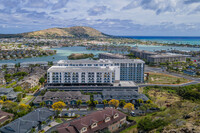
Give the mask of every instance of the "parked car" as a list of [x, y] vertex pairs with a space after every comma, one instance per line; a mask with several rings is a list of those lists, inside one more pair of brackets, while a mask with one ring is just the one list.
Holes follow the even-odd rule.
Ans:
[[136, 116], [135, 112], [131, 111], [130, 115], [134, 117], [135, 116]]

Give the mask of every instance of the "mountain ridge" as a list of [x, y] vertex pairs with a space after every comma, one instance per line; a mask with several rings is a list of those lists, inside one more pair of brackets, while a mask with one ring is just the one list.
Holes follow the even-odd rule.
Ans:
[[0, 38], [17, 38], [15, 37], [24, 38], [57, 38], [61, 37], [64, 38], [87, 38], [104, 37], [110, 37], [110, 35], [105, 34], [93, 28], [85, 26], [73, 26], [75, 27], [61, 28], [58, 27], [52, 28], [41, 30], [29, 32], [16, 34], [0, 34]]

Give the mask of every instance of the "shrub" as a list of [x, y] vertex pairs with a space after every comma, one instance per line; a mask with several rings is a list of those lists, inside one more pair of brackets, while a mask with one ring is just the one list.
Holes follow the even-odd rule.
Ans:
[[168, 123], [161, 119], [153, 120], [153, 119], [149, 117], [146, 117], [142, 119], [138, 122], [138, 124], [137, 128], [140, 130], [145, 131], [150, 131], [154, 129], [159, 128], [159, 127], [167, 125]]

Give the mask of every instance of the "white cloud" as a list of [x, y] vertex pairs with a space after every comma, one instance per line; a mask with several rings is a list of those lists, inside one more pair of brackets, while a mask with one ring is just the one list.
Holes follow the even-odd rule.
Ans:
[[147, 33], [151, 30], [155, 30], [154, 34], [160, 34], [155, 31], [161, 32], [159, 33], [163, 34], [161, 29], [165, 29], [167, 31], [181, 29], [185, 29], [186, 33], [190, 31], [190, 30], [194, 30], [195, 34], [200, 32], [196, 32], [196, 28], [200, 25], [200, 2], [197, 0], [125, 0], [121, 1], [115, 0], [100, 0], [96, 1], [92, 0], [8, 0], [0, 0], [0, 17], [1, 18], [0, 24], [12, 25], [16, 25], [23, 28], [23, 30], [29, 30], [35, 28], [35, 30], [40, 29], [47, 28], [55, 26], [65, 26], [84, 25], [91, 26], [98, 29], [110, 34], [121, 33], [115, 31], [122, 31], [124, 35], [124, 29], [126, 29], [127, 34], [135, 34], [134, 30], [138, 31], [137, 33]]

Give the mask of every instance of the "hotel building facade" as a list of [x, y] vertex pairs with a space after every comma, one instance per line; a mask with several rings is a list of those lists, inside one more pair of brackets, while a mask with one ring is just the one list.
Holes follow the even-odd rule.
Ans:
[[114, 83], [114, 82], [119, 80], [119, 67], [78, 67], [80, 66], [76, 67], [68, 66], [70, 67], [62, 66], [53, 66], [48, 70], [48, 74], [47, 79], [48, 83], [70, 83], [75, 84], [80, 83], [84, 84], [85, 83]]
[[50, 83], [112, 83], [122, 81], [132, 81], [136, 83], [140, 83], [144, 82], [144, 61], [137, 59], [102, 59], [98, 60], [65, 60], [67, 61], [62, 60], [58, 62], [56, 66], [52, 66], [52, 67], [48, 69], [47, 76], [47, 82]]

